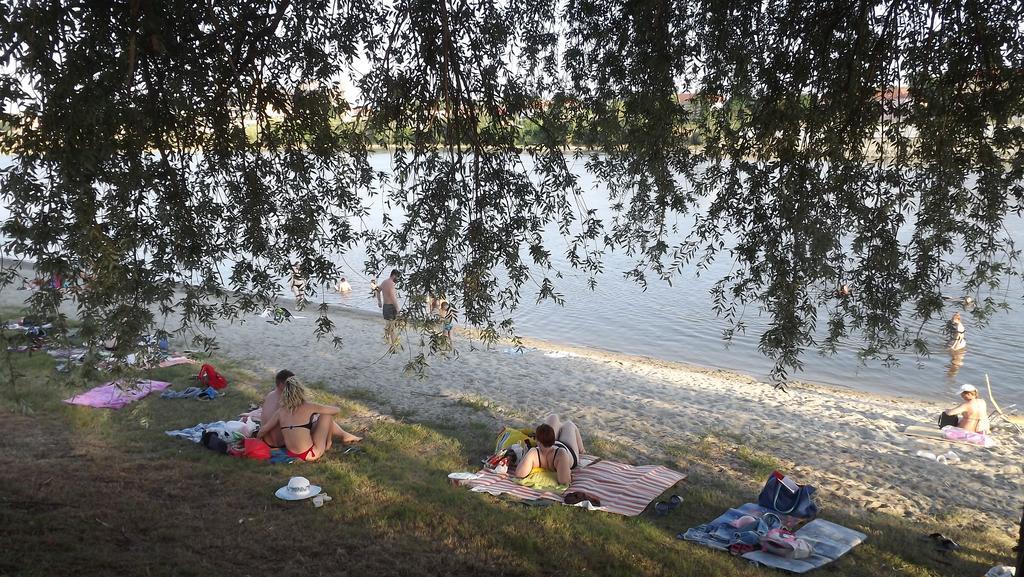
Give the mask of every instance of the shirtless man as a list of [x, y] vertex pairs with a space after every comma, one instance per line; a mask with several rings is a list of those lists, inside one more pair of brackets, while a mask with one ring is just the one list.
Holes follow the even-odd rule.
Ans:
[[[266, 397], [262, 406], [261, 423], [270, 423], [277, 412], [280, 405], [281, 395], [288, 379], [295, 374], [289, 370], [285, 369], [278, 372], [275, 378], [275, 387]], [[274, 448], [281, 448], [286, 445], [279, 425], [272, 428], [264, 432], [260, 435], [267, 444]], [[347, 444], [359, 442], [362, 438], [345, 431], [335, 422], [332, 427], [332, 436]]]
[[[288, 378], [295, 374], [288, 370], [280, 370], [275, 377], [275, 387], [266, 397], [262, 406], [261, 419], [261, 423], [268, 423], [277, 411], [279, 406], [281, 393]], [[268, 433], [264, 439], [271, 447], [282, 447], [284, 444], [283, 436], [279, 428]]]
[[390, 272], [389, 277], [380, 284], [376, 294], [378, 305], [382, 310], [383, 317], [386, 322], [385, 333], [385, 337], [389, 345], [394, 346], [397, 342], [397, 336], [395, 333], [395, 325], [398, 315], [399, 309], [396, 284], [401, 274], [399, 270], [395, 269]]

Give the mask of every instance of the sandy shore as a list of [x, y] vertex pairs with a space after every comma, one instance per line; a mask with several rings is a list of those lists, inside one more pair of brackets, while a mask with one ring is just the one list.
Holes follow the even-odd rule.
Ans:
[[[776, 456], [799, 481], [817, 486], [825, 506], [867, 509], [904, 517], [976, 511], [996, 526], [1009, 528], [1017, 521], [1024, 493], [1020, 485], [1022, 441], [1008, 429], [996, 430], [1001, 444], [991, 449], [912, 438], [899, 432], [907, 425], [932, 425], [943, 408], [953, 405], [957, 399], [936, 403], [871, 395], [850, 390], [813, 385], [792, 386], [787, 394], [740, 374], [527, 339], [522, 354], [505, 345], [486, 351], [465, 332], [455, 335], [458, 359], [429, 358], [430, 367], [422, 377], [406, 373], [405, 366], [420, 351], [418, 333], [408, 330], [403, 352], [386, 356], [382, 319], [373, 313], [332, 307], [331, 316], [345, 345], [339, 349], [314, 335], [316, 307], [295, 314], [306, 316], [276, 326], [253, 314], [242, 322], [222, 323], [215, 334], [223, 353], [265, 376], [269, 388], [274, 371], [288, 367], [306, 380], [341, 392], [354, 390], [415, 421], [492, 420], [492, 415], [510, 422], [532, 422], [553, 411], [574, 418], [584, 433], [627, 445], [641, 454], [660, 455], [667, 446], [693, 444], [710, 432], [740, 440], [756, 452]], [[963, 460], [957, 465], [943, 465], [914, 455], [920, 449], [936, 452], [956, 451]], [[459, 399], [489, 400], [489, 411], [476, 412], [458, 404]], [[0, 303], [16, 305], [28, 295], [7, 289], [0, 296]]]
[[[458, 359], [433, 358], [424, 377], [406, 374], [404, 367], [419, 350], [419, 335], [409, 330], [403, 352], [384, 356], [383, 321], [375, 315], [345, 308], [330, 313], [345, 344], [340, 350], [313, 337], [315, 311], [306, 311], [307, 318], [274, 326], [255, 316], [242, 323], [219, 328], [217, 337], [225, 355], [248, 362], [268, 375], [282, 367], [337, 390], [366, 389], [414, 421], [508, 417], [508, 421], [533, 421], [552, 411], [573, 417], [585, 433], [631, 446], [641, 453], [659, 455], [666, 445], [692, 444], [710, 431], [739, 435], [753, 451], [775, 455], [802, 482], [816, 485], [826, 503], [909, 517], [963, 511], [979, 511], [1000, 527], [1015, 524], [1021, 503], [1021, 439], [1003, 431], [1000, 445], [992, 449], [912, 438], [898, 432], [908, 425], [932, 425], [943, 408], [954, 404], [955, 398], [944, 404], [877, 396], [825, 386], [797, 385], [786, 394], [742, 375], [644, 358], [528, 340], [522, 354], [505, 345], [486, 351], [464, 333], [456, 336]], [[914, 455], [920, 448], [934, 452], [956, 451], [964, 461], [955, 465], [943, 465]], [[490, 413], [475, 413], [457, 404], [458, 398], [490, 401]]]

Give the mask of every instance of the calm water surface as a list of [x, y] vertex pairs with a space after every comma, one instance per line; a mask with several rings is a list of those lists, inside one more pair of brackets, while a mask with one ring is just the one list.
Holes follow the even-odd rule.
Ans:
[[[773, 364], [757, 351], [758, 338], [769, 326], [769, 318], [750, 307], [746, 314], [747, 334], [736, 334], [728, 344], [721, 337], [728, 324], [713, 313], [709, 290], [732, 266], [728, 260], [720, 259], [698, 277], [690, 269], [672, 283], [650, 282], [646, 291], [620, 274], [633, 267], [629, 258], [617, 252], [604, 255], [605, 271], [593, 292], [587, 287], [586, 276], [563, 266], [563, 279], [554, 279], [556, 290], [565, 296], [564, 307], [548, 302], [537, 304], [525, 290], [521, 308], [513, 314], [519, 334], [553, 341], [737, 371], [761, 379], [768, 379]], [[1019, 281], [1007, 292], [1012, 311], [995, 316], [983, 327], [974, 322], [969, 313], [963, 313], [969, 347], [956, 367], [944, 349], [943, 320], [925, 325], [923, 335], [935, 352], [927, 358], [906, 352], [896, 367], [887, 367], [876, 361], [861, 362], [857, 355], [859, 344], [852, 339], [842, 344], [835, 355], [822, 356], [809, 349], [804, 357], [804, 370], [790, 377], [867, 391], [921, 398], [957, 400], [955, 391], [963, 381], [982, 385], [988, 372], [1001, 404], [1024, 403], [1024, 369], [1019, 361], [1019, 349], [1024, 343], [1024, 299]], [[377, 310], [375, 302], [367, 297], [370, 285], [361, 270], [364, 255], [359, 250], [344, 256], [354, 293], [346, 297], [327, 290], [327, 301], [366, 310]], [[585, 205], [607, 215], [606, 192], [589, 178], [580, 160], [575, 168], [586, 191]], [[1005, 224], [1019, 244], [1024, 240], [1024, 221], [1014, 215]], [[555, 255], [565, 243], [555, 234], [548, 234], [549, 247]], [[378, 169], [387, 169], [389, 160], [385, 154], [373, 158]], [[378, 206], [367, 225], [378, 226], [381, 212]], [[960, 296], [955, 287], [949, 287], [949, 294]], [[947, 316], [960, 309], [951, 304]]]

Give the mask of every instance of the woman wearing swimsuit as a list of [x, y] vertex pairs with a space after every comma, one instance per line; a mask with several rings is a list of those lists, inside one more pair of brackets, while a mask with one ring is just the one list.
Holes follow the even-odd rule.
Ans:
[[536, 430], [536, 437], [539, 446], [529, 450], [516, 468], [515, 475], [521, 478], [528, 476], [535, 468], [539, 468], [557, 472], [558, 483], [568, 485], [571, 481], [571, 470], [577, 468], [579, 461], [579, 455], [585, 452], [578, 426], [570, 421], [560, 422], [557, 415], [552, 414]]
[[317, 460], [331, 447], [333, 438], [336, 434], [347, 443], [357, 442], [362, 439], [343, 430], [334, 421], [332, 417], [340, 412], [339, 407], [316, 404], [307, 401], [307, 390], [295, 376], [291, 376], [286, 381], [280, 396], [279, 407], [270, 420], [262, 425], [258, 437], [262, 438], [278, 428], [283, 436], [287, 455], [307, 461]]
[[961, 319], [961, 314], [956, 312], [948, 324], [951, 340], [948, 347], [951, 351], [960, 351], [966, 347], [966, 339], [965, 337], [966, 331]]

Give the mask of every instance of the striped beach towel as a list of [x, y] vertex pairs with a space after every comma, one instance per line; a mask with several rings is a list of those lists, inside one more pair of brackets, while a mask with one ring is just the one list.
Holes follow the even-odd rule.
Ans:
[[[601, 500], [601, 510], [628, 516], [638, 516], [649, 503], [669, 488], [687, 477], [683, 474], [661, 466], [636, 466], [606, 461], [597, 461], [573, 472], [573, 481], [567, 492], [582, 491]], [[478, 478], [464, 483], [475, 492], [484, 492], [494, 495], [508, 494], [524, 500], [547, 499], [558, 502], [564, 502], [561, 495], [548, 491], [541, 491], [518, 484], [515, 479], [497, 475], [485, 468], [478, 473]]]
[[607, 511], [627, 516], [636, 516], [643, 512], [648, 504], [672, 486], [686, 478], [685, 474], [660, 466], [635, 466], [607, 461], [599, 461], [573, 475], [573, 481], [567, 492], [581, 491], [600, 499], [603, 508]]

